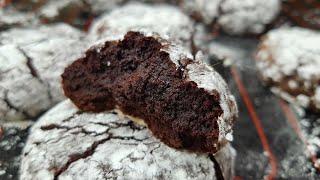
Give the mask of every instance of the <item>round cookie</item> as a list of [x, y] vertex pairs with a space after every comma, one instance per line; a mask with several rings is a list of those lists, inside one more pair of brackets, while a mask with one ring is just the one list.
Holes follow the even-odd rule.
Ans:
[[64, 99], [60, 84], [60, 76], [66, 66], [73, 61], [70, 58], [77, 58], [85, 47], [82, 33], [65, 24], [59, 24], [51, 26], [35, 28], [21, 29], [11, 29], [0, 34], [0, 122], [4, 121], [28, 119], [33, 119], [56, 103]]
[[173, 6], [165, 5], [151, 5], [139, 3], [132, 3], [116, 9], [104, 15], [99, 19], [94, 22], [90, 30], [89, 35], [93, 42], [99, 40], [103, 40], [113, 38], [118, 39], [122, 36], [129, 31], [133, 31], [154, 32], [158, 33], [162, 37], [168, 39], [173, 40], [184, 45], [188, 48], [192, 48], [191, 47], [194, 30], [194, 22], [186, 15], [177, 8]]
[[212, 25], [216, 26], [220, 28], [225, 32], [232, 35], [253, 34], [259, 34], [264, 31], [266, 26], [272, 22], [278, 14], [280, 10], [280, 0], [270, 0], [266, 1], [256, 0], [244, 0], [240, 1], [236, 0], [181, 0], [181, 5], [183, 9], [197, 19], [203, 22], [208, 25]]
[[228, 145], [215, 155], [197, 154], [173, 149], [165, 145], [153, 137], [145, 127], [136, 125], [128, 119], [121, 119], [116, 113], [110, 112], [96, 114], [84, 113], [75, 108], [70, 101], [67, 100], [59, 104], [39, 119], [31, 129], [30, 134], [22, 155], [22, 163], [20, 169], [20, 179], [28, 180], [47, 179], [94, 179], [96, 180], [109, 178], [128, 179], [218, 179], [222, 176], [226, 179], [231, 179], [233, 171], [235, 152], [232, 147]]
[[233, 123], [237, 116], [237, 108], [235, 100], [228, 89], [224, 80], [214, 69], [203, 63], [204, 58], [198, 53], [195, 60], [191, 53], [182, 47], [166, 40], [153, 33], [148, 34], [130, 31], [119, 40], [112, 40], [90, 48], [84, 57], [80, 58], [66, 68], [62, 76], [65, 95], [71, 99], [79, 108], [85, 111], [99, 112], [107, 110], [117, 109], [125, 114], [145, 123], [155, 136], [171, 147], [186, 149], [199, 152], [216, 152], [227, 143], [232, 133]]
[[319, 32], [296, 27], [297, 28], [283, 28], [270, 31], [262, 40], [259, 47], [256, 57], [257, 61], [257, 66], [264, 81], [270, 86], [275, 93], [280, 95], [283, 98], [300, 106], [319, 112], [320, 110], [320, 55], [320, 34]]

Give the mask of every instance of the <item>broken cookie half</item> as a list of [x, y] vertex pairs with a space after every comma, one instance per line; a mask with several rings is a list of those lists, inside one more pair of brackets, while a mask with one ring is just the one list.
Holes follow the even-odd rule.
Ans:
[[194, 57], [184, 48], [166, 40], [153, 33], [134, 32], [130, 31], [119, 40], [107, 41], [103, 44], [97, 45], [87, 50], [84, 57], [77, 60], [67, 67], [62, 75], [63, 87], [66, 96], [70, 98], [76, 106], [85, 111], [94, 112], [99, 112], [117, 109], [125, 115], [138, 119], [147, 125], [154, 135], [170, 147], [185, 149], [198, 152], [215, 153], [228, 142], [228, 138], [232, 136], [232, 126], [237, 114], [237, 107], [234, 98], [230, 93], [225, 82], [217, 72], [203, 63], [200, 56]]

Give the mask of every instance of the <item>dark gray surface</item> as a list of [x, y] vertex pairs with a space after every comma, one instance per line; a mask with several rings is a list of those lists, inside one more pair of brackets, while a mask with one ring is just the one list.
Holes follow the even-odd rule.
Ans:
[[[306, 148], [304, 144], [290, 124], [280, 106], [279, 102], [279, 98], [273, 95], [268, 88], [263, 85], [258, 76], [253, 58], [258, 41], [252, 38], [220, 37], [214, 40], [217, 43], [221, 43], [226, 47], [239, 51], [239, 56], [234, 59], [234, 67], [240, 76], [242, 82], [245, 87], [254, 106], [255, 111], [261, 121], [262, 128], [267, 138], [271, 150], [275, 157], [277, 164], [277, 178], [282, 179], [320, 179], [320, 175], [313, 166], [310, 159], [306, 154]], [[268, 158], [264, 152], [261, 141], [258, 136], [257, 131], [249, 114], [234, 78], [231, 73], [231, 67], [224, 67], [215, 56], [211, 56], [210, 62], [223, 76], [226, 80], [232, 92], [235, 96], [237, 100], [240, 114], [239, 119], [236, 123], [234, 129], [234, 138], [233, 145], [237, 151], [236, 170], [236, 175], [244, 179], [261, 179], [270, 173], [270, 166]]]

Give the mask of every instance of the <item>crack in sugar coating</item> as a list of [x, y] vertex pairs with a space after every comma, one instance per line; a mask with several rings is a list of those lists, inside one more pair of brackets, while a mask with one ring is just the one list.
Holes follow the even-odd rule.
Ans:
[[218, 148], [218, 143], [219, 129], [217, 122], [218, 118], [223, 112], [219, 104], [220, 97], [218, 92], [213, 90], [210, 94], [202, 88], [198, 88], [196, 83], [192, 81], [188, 81], [183, 69], [188, 63], [192, 63], [190, 58], [183, 60], [179, 68], [171, 61], [168, 53], [161, 50], [162, 46], [154, 37], [146, 37], [139, 33], [133, 32], [129, 32], [122, 41], [106, 42], [99, 52], [92, 48], [86, 52], [86, 57], [81, 58], [68, 67], [63, 74], [63, 87], [66, 95], [81, 109], [88, 111], [99, 112], [118, 108], [127, 115], [143, 119], [155, 136], [164, 141], [167, 145], [177, 148], [185, 148], [193, 151], [208, 152], [216, 152]]
[[65, 24], [58, 24], [50, 26], [41, 26], [37, 28], [15, 28], [5, 31], [0, 34], [0, 122], [30, 119], [35, 119], [48, 109], [65, 98], [62, 91], [60, 76], [66, 66], [71, 63], [73, 58], [79, 57], [85, 46], [84, 35], [79, 31]]
[[[131, 179], [139, 179], [143, 177], [146, 179], [204, 179], [210, 177], [210, 179], [217, 179], [215, 169], [219, 165], [224, 177], [228, 179], [233, 176], [234, 159], [235, 153], [230, 145], [226, 146], [213, 156], [219, 164], [217, 165], [213, 163], [207, 154], [199, 154], [176, 150], [165, 145], [158, 140], [154, 138], [146, 128], [135, 124], [128, 119], [122, 119], [116, 114], [112, 112], [98, 113], [84, 113], [79, 111], [68, 99], [53, 108], [40, 118], [30, 130], [30, 134], [22, 155], [22, 161], [20, 169], [21, 179], [102, 179], [110, 178]], [[80, 131], [81, 128], [86, 131]]]

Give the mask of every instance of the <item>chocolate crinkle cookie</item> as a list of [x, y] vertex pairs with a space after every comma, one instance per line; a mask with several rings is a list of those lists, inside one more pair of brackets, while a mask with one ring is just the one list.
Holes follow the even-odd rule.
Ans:
[[212, 25], [221, 29], [225, 32], [229, 34], [235, 35], [250, 34], [259, 34], [263, 32], [268, 24], [272, 23], [272, 22], [277, 16], [280, 10], [280, 0], [270, 0], [266, 1], [256, 0], [194, 0], [180, 0], [180, 5], [185, 11], [196, 19], [203, 22], [208, 25]]
[[272, 87], [273, 92], [280, 95], [283, 98], [288, 101], [298, 105], [312, 110], [316, 112], [320, 112], [320, 45], [320, 34], [319, 32], [296, 27], [297, 28], [284, 28], [270, 31], [262, 40], [256, 56], [257, 62], [257, 66], [260, 71], [262, 78], [268, 85]]
[[78, 58], [85, 47], [82, 33], [67, 25], [61, 24], [56, 25], [36, 28], [19, 29], [15, 28], [1, 33], [0, 36], [0, 122], [14, 120], [33, 119], [53, 105], [60, 101], [64, 98], [60, 83], [60, 76], [66, 66], [73, 61], [69, 57]]
[[119, 40], [107, 41], [99, 45], [91, 47], [86, 53], [84, 57], [80, 58], [66, 68], [62, 76], [65, 95], [71, 99], [82, 111], [99, 112], [115, 109], [143, 124], [146, 124], [155, 136], [171, 147], [187, 149], [193, 151], [214, 153], [226, 144], [231, 137], [233, 124], [238, 112], [235, 100], [229, 91], [225, 82], [215, 70], [203, 63], [203, 57], [199, 52], [195, 58], [183, 47], [168, 41], [153, 33], [129, 32]]
[[122, 36], [129, 31], [155, 32], [167, 39], [173, 40], [184, 45], [188, 48], [191, 48], [193, 39], [194, 27], [194, 22], [190, 18], [177, 8], [173, 6], [167, 5], [151, 5], [139, 3], [130, 3], [122, 7], [116, 9], [104, 15], [99, 19], [94, 22], [90, 30], [89, 36], [93, 41], [109, 39], [111, 38], [118, 39]]
[[22, 162], [20, 169], [20, 179], [28, 180], [47, 179], [84, 179], [88, 180], [109, 179], [152, 179], [218, 179], [222, 178], [229, 179], [233, 176], [233, 171], [235, 152], [232, 147], [228, 144], [222, 149], [214, 155], [199, 154], [176, 150], [167, 146], [153, 137], [145, 127], [137, 125], [128, 119], [123, 119], [114, 112], [109, 112], [93, 114], [80, 111], [67, 99], [49, 111], [43, 116], [39, 120], [31, 129], [30, 134], [23, 151]]

